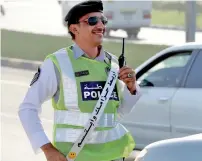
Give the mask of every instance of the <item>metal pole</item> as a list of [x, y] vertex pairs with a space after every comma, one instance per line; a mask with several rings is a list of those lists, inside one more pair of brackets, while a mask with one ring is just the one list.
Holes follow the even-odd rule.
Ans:
[[186, 12], [185, 16], [186, 28], [186, 42], [194, 42], [195, 40], [196, 24], [196, 1], [186, 1]]

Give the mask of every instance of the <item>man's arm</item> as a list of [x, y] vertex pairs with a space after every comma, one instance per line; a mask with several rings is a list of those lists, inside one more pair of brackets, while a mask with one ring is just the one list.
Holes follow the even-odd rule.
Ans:
[[49, 144], [51, 143], [50, 142], [45, 133], [41, 124], [41, 120], [40, 120], [38, 115], [41, 111], [41, 106], [45, 101], [49, 99], [56, 93], [57, 89], [57, 81], [56, 76], [54, 71], [54, 67], [52, 62], [50, 59], [46, 59], [48, 60], [45, 60], [40, 69], [35, 75], [31, 83], [31, 85], [26, 94], [24, 99], [19, 108], [19, 110], [18, 114], [24, 129], [29, 139], [33, 149], [35, 153], [38, 153], [41, 149], [39, 148], [43, 146], [46, 147], [48, 143]]
[[140, 94], [140, 88], [136, 81], [136, 76], [135, 71], [131, 68], [127, 66], [123, 66], [119, 71], [119, 79], [121, 80], [120, 83], [122, 95], [123, 96], [121, 102], [120, 106], [118, 110], [119, 116], [122, 117], [123, 117], [123, 115], [130, 113], [130, 112], [134, 106], [136, 102], [137, 102], [141, 95]]
[[122, 82], [120, 82], [121, 84], [122, 98], [121, 103], [118, 109], [119, 116], [122, 117], [126, 114], [130, 113], [132, 109], [140, 97], [141, 95], [141, 93], [139, 85], [135, 83], [136, 89], [132, 95], [131, 93], [128, 89], [126, 85]]

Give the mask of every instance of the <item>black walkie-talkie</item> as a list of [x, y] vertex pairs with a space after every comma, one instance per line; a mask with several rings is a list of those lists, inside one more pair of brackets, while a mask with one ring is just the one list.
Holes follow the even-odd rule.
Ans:
[[120, 56], [119, 57], [118, 62], [119, 60], [119, 67], [121, 68], [126, 65], [126, 63], [124, 53], [124, 44], [125, 46], [124, 37], [123, 39], [122, 48], [122, 52]]

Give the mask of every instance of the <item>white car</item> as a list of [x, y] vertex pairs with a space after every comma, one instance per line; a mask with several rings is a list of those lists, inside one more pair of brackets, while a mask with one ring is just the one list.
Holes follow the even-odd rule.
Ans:
[[200, 134], [194, 135], [186, 137], [180, 138], [171, 139], [159, 141], [151, 144], [145, 147], [146, 148], [142, 150], [136, 158], [135, 161], [202, 161], [202, 133]]
[[137, 80], [141, 88], [142, 95], [129, 115], [124, 116], [121, 122], [132, 134], [135, 141], [137, 150], [141, 150], [146, 146], [151, 143], [162, 140], [187, 136], [193, 134], [202, 133], [202, 44], [194, 43], [186, 43], [182, 45], [170, 47], [160, 52], [145, 62], [136, 69]]
[[108, 19], [108, 23], [106, 28], [106, 32], [108, 36], [111, 29], [112, 30], [116, 30], [121, 29], [126, 31], [129, 38], [130, 37], [137, 37], [139, 32], [140, 32], [141, 27], [146, 27], [150, 26], [151, 22], [152, 2], [153, 1], [124, 1], [110, 0], [107, 0], [103, 1], [104, 10], [104, 14]]

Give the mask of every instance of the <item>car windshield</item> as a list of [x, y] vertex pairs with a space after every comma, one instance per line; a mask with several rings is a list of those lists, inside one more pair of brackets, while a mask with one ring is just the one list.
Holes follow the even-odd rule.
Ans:
[[186, 65], [190, 57], [190, 55], [186, 54], [188, 55], [182, 54], [184, 55], [176, 55], [168, 58], [160, 62], [151, 68], [141, 76], [138, 80], [139, 85], [142, 86], [161, 87], [174, 87], [178, 85], [180, 81], [184, 68]]

